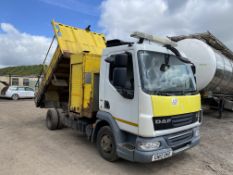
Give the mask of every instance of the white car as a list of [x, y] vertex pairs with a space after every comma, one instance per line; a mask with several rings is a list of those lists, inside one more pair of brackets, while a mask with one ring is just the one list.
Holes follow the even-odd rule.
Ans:
[[20, 98], [34, 98], [35, 94], [34, 90], [32, 88], [23, 86], [10, 86], [3, 88], [1, 92], [1, 95], [2, 97], [11, 98], [14, 100], [18, 100]]

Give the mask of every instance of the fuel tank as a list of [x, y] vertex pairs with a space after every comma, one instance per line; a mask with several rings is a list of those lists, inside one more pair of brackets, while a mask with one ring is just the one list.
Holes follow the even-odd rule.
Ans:
[[206, 91], [219, 94], [228, 94], [233, 95], [233, 61], [228, 58], [221, 53], [210, 46], [201, 40], [195, 39], [184, 39], [177, 42], [177, 49], [196, 66], [196, 73], [197, 87], [199, 91]]

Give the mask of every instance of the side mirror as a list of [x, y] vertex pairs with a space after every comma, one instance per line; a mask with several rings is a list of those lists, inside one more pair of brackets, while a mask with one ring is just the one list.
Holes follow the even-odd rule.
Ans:
[[192, 71], [195, 76], [196, 73], [196, 68], [194, 64], [192, 64], [191, 67]]
[[171, 67], [167, 64], [162, 64], [160, 68], [160, 71], [165, 72]]
[[122, 96], [128, 99], [133, 99], [134, 95], [134, 91], [133, 89], [131, 90], [127, 89], [127, 82], [128, 84], [127, 77], [127, 68], [125, 67], [116, 67], [115, 69], [114, 67], [113, 76], [113, 85]]
[[112, 64], [116, 67], [125, 67], [129, 64], [128, 63], [129, 54], [125, 53], [123, 53], [121, 54], [113, 55], [109, 57], [108, 57], [104, 60], [108, 63]]
[[113, 75], [113, 86], [117, 87], [118, 88], [124, 88], [127, 80], [127, 68], [125, 67], [116, 67], [118, 68], [114, 68]]
[[115, 62], [115, 57], [111, 56], [108, 57], [104, 60], [108, 63], [110, 63], [110, 64]]
[[128, 63], [128, 59], [129, 55], [126, 53], [121, 53], [123, 54], [119, 54], [115, 55], [115, 60], [114, 65], [117, 67], [127, 67]]

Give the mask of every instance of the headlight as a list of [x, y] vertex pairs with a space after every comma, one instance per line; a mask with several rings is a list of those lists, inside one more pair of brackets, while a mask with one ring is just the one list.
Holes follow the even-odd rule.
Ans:
[[138, 148], [145, 151], [149, 151], [158, 149], [160, 146], [160, 142], [158, 141], [152, 142], [148, 142], [144, 141], [146, 142], [138, 142], [137, 147], [138, 145]]
[[199, 128], [200, 127], [196, 128], [194, 132], [194, 136], [196, 137], [200, 136], [200, 132]]

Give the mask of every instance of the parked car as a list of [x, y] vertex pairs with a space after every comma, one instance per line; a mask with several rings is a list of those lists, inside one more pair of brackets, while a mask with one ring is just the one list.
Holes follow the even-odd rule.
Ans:
[[34, 90], [32, 88], [24, 86], [7, 86], [2, 89], [1, 94], [2, 97], [11, 98], [14, 100], [18, 100], [20, 98], [34, 98], [35, 94]]

